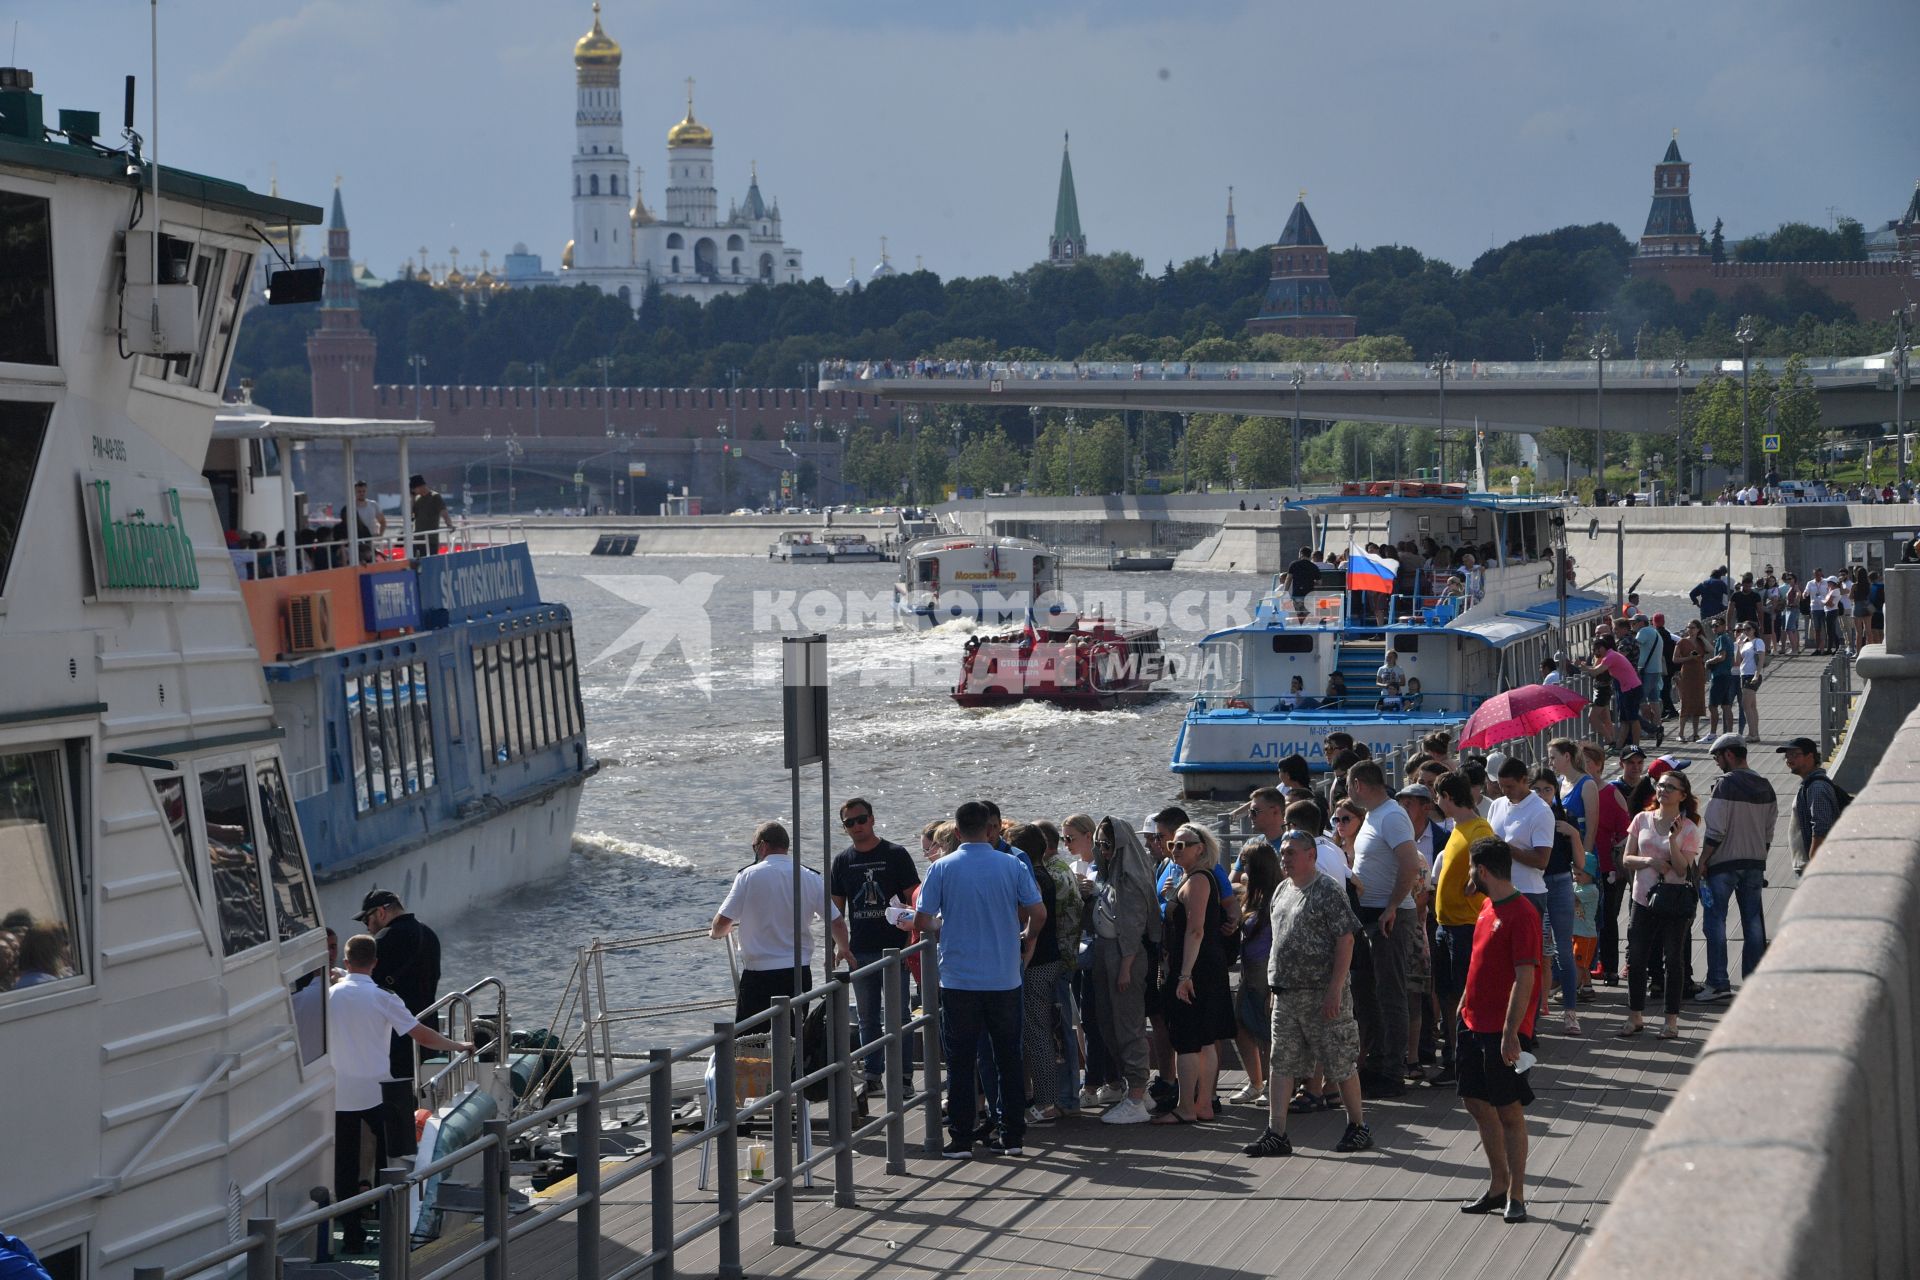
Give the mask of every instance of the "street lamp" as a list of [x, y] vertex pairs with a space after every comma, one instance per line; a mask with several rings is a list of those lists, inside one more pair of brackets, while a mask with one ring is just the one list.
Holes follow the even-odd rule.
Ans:
[[1069, 409], [1065, 415], [1065, 421], [1067, 436], [1067, 474], [1069, 497], [1078, 493], [1074, 482], [1074, 439], [1076, 432], [1077, 414]]
[[1606, 460], [1604, 434], [1604, 363], [1611, 353], [1610, 347], [1603, 338], [1595, 341], [1589, 350], [1589, 356], [1596, 362], [1596, 423], [1594, 443], [1595, 502], [1599, 503], [1606, 484]]
[[1180, 416], [1181, 426], [1182, 493], [1190, 491], [1190, 462], [1189, 431], [1190, 413], [1182, 412]]
[[720, 438], [722, 458], [720, 466], [721, 498], [721, 512], [728, 510], [730, 441], [730, 429], [727, 421], [723, 420], [717, 424], [717, 432]]
[[415, 353], [408, 358], [408, 362], [413, 370], [415, 401], [415, 414], [416, 420], [421, 419], [421, 379], [420, 372], [428, 363], [425, 357]]
[[542, 435], [540, 421], [542, 377], [546, 371], [543, 362], [536, 361], [531, 365], [534, 379], [534, 424], [536, 437]]
[[1301, 485], [1300, 465], [1301, 413], [1301, 393], [1305, 378], [1304, 372], [1297, 368], [1290, 375], [1290, 381], [1294, 391], [1294, 411], [1292, 427], [1291, 452], [1291, 476], [1293, 485], [1297, 490]]
[[603, 411], [603, 426], [605, 434], [609, 439], [614, 435], [610, 421], [610, 392], [609, 383], [610, 357], [604, 355], [596, 359], [603, 376], [603, 393], [602, 397]]
[[1684, 406], [1685, 391], [1684, 380], [1690, 373], [1690, 366], [1685, 359], [1677, 359], [1672, 362], [1671, 370], [1676, 379], [1675, 433], [1676, 443], [1676, 487], [1683, 493], [1692, 493], [1687, 478], [1686, 460], [1687, 456], [1685, 411]]
[[1901, 499], [1906, 500], [1908, 478], [1904, 423], [1904, 394], [1908, 378], [1908, 353], [1910, 345], [1909, 334], [1914, 305], [1910, 303], [1893, 311], [1896, 333], [1894, 350], [1896, 370], [1895, 395], [1896, 399], [1895, 430], [1896, 466]]
[[[1450, 355], [1446, 351], [1436, 354], [1429, 366], [1430, 371], [1436, 373], [1439, 379], [1439, 395], [1438, 399], [1439, 421], [1436, 437], [1440, 453], [1440, 478], [1443, 483], [1446, 479], [1445, 450], [1446, 417], [1445, 402], [1446, 381], [1450, 368]], [[1400, 436], [1396, 431], [1396, 473], [1400, 465], [1399, 449]]]
[[1757, 335], [1751, 316], [1743, 316], [1734, 336], [1741, 346], [1742, 352], [1742, 459], [1741, 488], [1751, 484], [1751, 440], [1749, 394], [1750, 352]]

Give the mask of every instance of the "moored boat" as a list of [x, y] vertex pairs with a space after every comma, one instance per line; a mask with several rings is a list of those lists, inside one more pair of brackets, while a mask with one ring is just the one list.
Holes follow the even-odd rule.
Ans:
[[994, 627], [1020, 621], [1031, 611], [1046, 615], [1049, 601], [1062, 589], [1060, 556], [1043, 543], [1020, 537], [957, 534], [918, 539], [903, 548], [900, 559], [901, 573], [894, 586], [895, 623], [910, 628], [926, 628], [960, 620]]
[[790, 530], [782, 532], [769, 548], [769, 558], [791, 562], [804, 561], [827, 563], [833, 558], [833, 546], [823, 537], [817, 538], [812, 530]]

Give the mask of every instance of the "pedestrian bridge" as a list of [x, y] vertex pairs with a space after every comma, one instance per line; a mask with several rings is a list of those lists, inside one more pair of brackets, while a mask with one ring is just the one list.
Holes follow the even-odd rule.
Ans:
[[[1741, 376], [1742, 360], [1736, 358], [1682, 362], [1643, 360], [1528, 362], [1453, 361], [1446, 363], [1316, 361], [1291, 363], [828, 361], [821, 363], [819, 389], [864, 392], [893, 401], [1108, 411], [1131, 410], [1353, 421], [1527, 432], [1556, 427], [1661, 435], [1675, 434], [1679, 396], [1712, 377]], [[1895, 360], [1891, 355], [1810, 358], [1804, 362], [1828, 429], [1888, 424], [1895, 419]], [[1755, 358], [1749, 368], [1780, 373], [1787, 361]], [[1767, 406], [1758, 400], [1751, 407], [1755, 433], [1763, 431]]]

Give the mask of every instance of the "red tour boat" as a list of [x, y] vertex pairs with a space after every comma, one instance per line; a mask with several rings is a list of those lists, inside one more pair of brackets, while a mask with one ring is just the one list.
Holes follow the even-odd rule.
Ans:
[[963, 707], [996, 707], [1033, 699], [1069, 709], [1104, 710], [1140, 702], [1153, 695], [1153, 683], [1166, 673], [1157, 628], [1097, 617], [1081, 618], [1070, 614], [1053, 616], [1042, 623], [1030, 617], [1019, 630], [968, 637], [960, 677], [951, 697]]

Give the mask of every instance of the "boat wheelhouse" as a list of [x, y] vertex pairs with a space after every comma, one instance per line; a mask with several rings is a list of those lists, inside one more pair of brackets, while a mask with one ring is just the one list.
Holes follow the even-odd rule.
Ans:
[[878, 562], [887, 558], [886, 553], [881, 546], [871, 541], [865, 534], [854, 532], [830, 532], [825, 535], [834, 562]]
[[1046, 614], [1046, 601], [1061, 590], [1061, 566], [1058, 554], [1041, 542], [1012, 536], [955, 534], [919, 539], [907, 545], [900, 554], [901, 575], [893, 590], [897, 626], [925, 628], [961, 621], [996, 627], [1026, 619], [1029, 609]]
[[833, 555], [833, 547], [823, 538], [816, 538], [812, 530], [792, 530], [782, 532], [769, 548], [769, 559], [789, 561], [809, 561], [821, 563], [829, 562]]
[[[1572, 586], [1572, 563], [1555, 558], [1564, 541], [1564, 504], [1554, 499], [1515, 498], [1397, 486], [1388, 492], [1329, 495], [1288, 504], [1308, 517], [1323, 567], [1313, 589], [1295, 598], [1287, 574], [1278, 575], [1248, 623], [1205, 636], [1197, 669], [1211, 674], [1207, 688], [1194, 695], [1174, 747], [1171, 765], [1188, 797], [1239, 796], [1271, 780], [1278, 761], [1299, 753], [1317, 770], [1325, 767], [1321, 744], [1328, 733], [1343, 729], [1383, 757], [1438, 728], [1458, 727], [1487, 696], [1538, 680], [1541, 660], [1583, 647], [1609, 602]], [[1369, 557], [1363, 547], [1395, 548], [1409, 542], [1422, 549], [1420, 568], [1386, 550]], [[1378, 679], [1390, 651], [1404, 681], [1398, 692]], [[1343, 568], [1326, 567], [1329, 552], [1342, 555]]]

